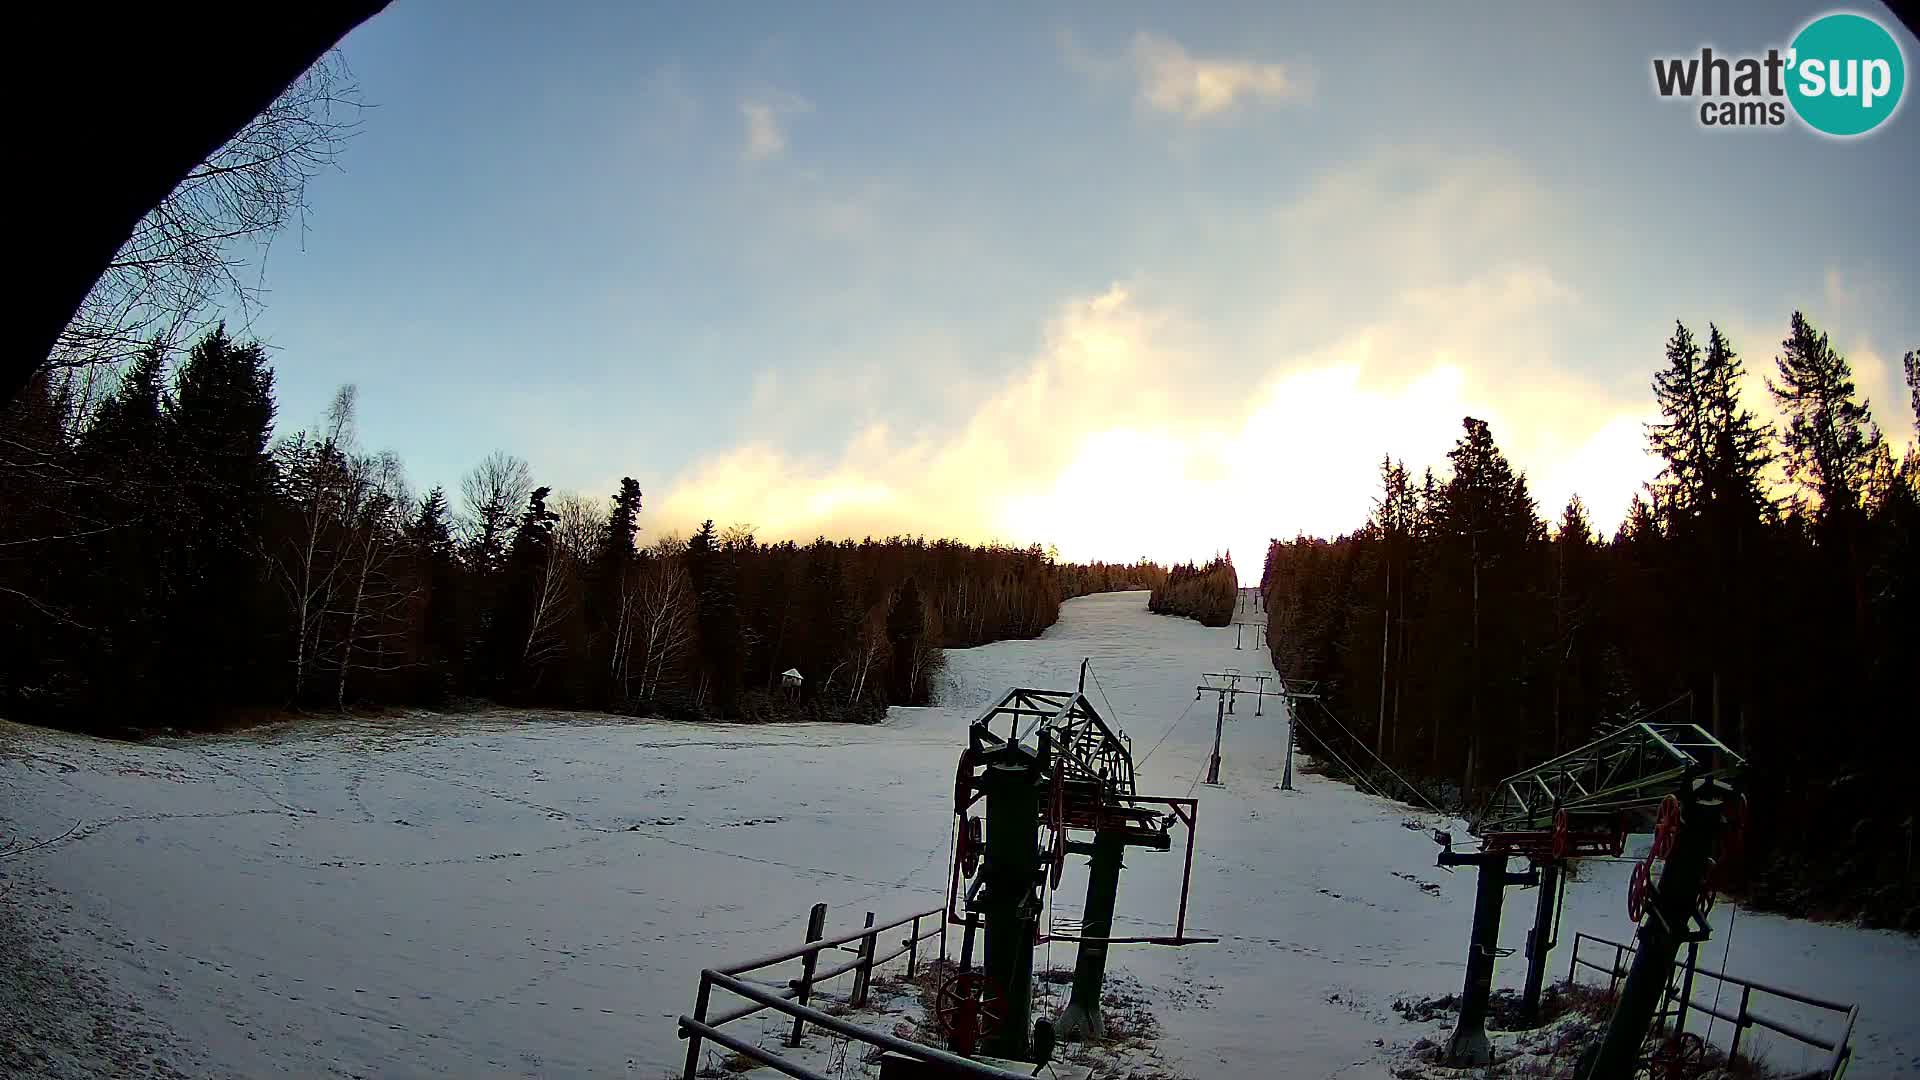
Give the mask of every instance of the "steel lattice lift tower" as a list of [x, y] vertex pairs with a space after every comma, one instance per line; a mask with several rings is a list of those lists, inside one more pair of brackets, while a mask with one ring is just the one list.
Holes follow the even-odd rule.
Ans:
[[[956, 841], [946, 918], [965, 927], [958, 972], [943, 985], [936, 1000], [936, 1014], [953, 1052], [1029, 1060], [1033, 948], [1051, 939], [1078, 945], [1071, 999], [1057, 1020], [1063, 1038], [1100, 1038], [1105, 1031], [1100, 1006], [1108, 947], [1115, 944], [1181, 945], [1217, 941], [1184, 933], [1198, 800], [1139, 795], [1129, 741], [1114, 730], [1080, 691], [1011, 688], [970, 725], [968, 746], [960, 756], [955, 789]], [[1112, 937], [1112, 921], [1125, 849], [1170, 850], [1174, 825], [1186, 828], [1186, 861], [1173, 935]], [[1045, 892], [1058, 887], [1068, 854], [1091, 857], [1088, 889], [1078, 934], [1060, 934], [1041, 926]], [[972, 965], [974, 937], [984, 931], [984, 962], [978, 971]], [[984, 802], [984, 816], [970, 811]]]
[[[1734, 787], [1745, 761], [1697, 725], [1640, 722], [1503, 780], [1469, 828], [1482, 845], [1477, 852], [1454, 852], [1450, 835], [1436, 832], [1441, 867], [1475, 866], [1479, 879], [1459, 1022], [1445, 1050], [1449, 1065], [1478, 1066], [1492, 1061], [1486, 1029], [1504, 888], [1515, 883], [1539, 887], [1534, 925], [1527, 938], [1528, 971], [1521, 1007], [1527, 1017], [1537, 1017], [1547, 955], [1553, 945], [1561, 870], [1567, 861], [1585, 856], [1622, 854], [1630, 826], [1657, 807], [1653, 847], [1647, 859], [1634, 867], [1628, 913], [1640, 925], [1634, 961], [1603, 1039], [1588, 1050], [1577, 1074], [1584, 1080], [1623, 1080], [1633, 1072], [1681, 944], [1702, 942], [1708, 934], [1705, 916], [1722, 868], [1736, 855], [1746, 820], [1745, 801]], [[1524, 874], [1508, 873], [1509, 859], [1518, 856], [1532, 864]], [[1664, 861], [1656, 882], [1655, 860]]]

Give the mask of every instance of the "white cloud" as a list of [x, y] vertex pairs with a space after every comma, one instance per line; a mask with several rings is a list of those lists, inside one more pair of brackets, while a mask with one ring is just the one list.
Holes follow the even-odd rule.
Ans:
[[1242, 101], [1281, 103], [1303, 100], [1311, 94], [1305, 75], [1287, 65], [1221, 57], [1205, 58], [1194, 56], [1176, 40], [1142, 31], [1133, 39], [1132, 57], [1140, 101], [1150, 108], [1194, 120], [1223, 113]]
[[786, 148], [788, 140], [772, 107], [764, 103], [745, 103], [741, 106], [746, 122], [746, 140], [743, 154], [750, 161], [764, 160], [780, 155]]
[[742, 102], [740, 106], [745, 125], [745, 139], [742, 151], [743, 157], [750, 162], [764, 161], [783, 155], [789, 146], [790, 138], [782, 119], [785, 115], [812, 112], [811, 102], [789, 94], [774, 94]]
[[[1442, 463], [1465, 414], [1487, 418], [1510, 457], [1533, 472], [1544, 515], [1579, 489], [1603, 523], [1615, 519], [1650, 473], [1635, 411], [1608, 408], [1605, 395], [1584, 380], [1556, 372], [1535, 352], [1510, 359], [1489, 346], [1486, 332], [1568, 302], [1567, 290], [1542, 272], [1521, 269], [1409, 296], [1392, 317], [1309, 354], [1271, 356], [1252, 394], [1230, 410], [1183, 408], [1178, 386], [1190, 373], [1240, 362], [1187, 339], [1175, 314], [1154, 310], [1123, 285], [1064, 305], [1031, 361], [978, 402], [969, 418], [952, 433], [900, 435], [885, 425], [870, 426], [829, 459], [804, 460], [757, 442], [708, 460], [675, 482], [662, 508], [669, 527], [685, 528], [705, 517], [756, 522], [766, 538], [901, 532], [1053, 544], [1071, 558], [1201, 557], [1226, 546], [1254, 573], [1270, 536], [1352, 529], [1368, 514], [1380, 455], [1389, 452], [1417, 467]], [[1428, 318], [1435, 303], [1459, 316], [1438, 328]]]
[[[1611, 528], [1655, 466], [1644, 453], [1645, 373], [1592, 364], [1591, 328], [1602, 320], [1547, 253], [1530, 250], [1526, 239], [1552, 231], [1562, 205], [1507, 161], [1418, 151], [1386, 153], [1331, 171], [1288, 203], [1259, 214], [1192, 221], [1193, 264], [1163, 263], [1108, 289], [1058, 303], [1026, 356], [963, 373], [974, 339], [952, 340], [953, 328], [927, 326], [925, 341], [890, 336], [887, 355], [948, 357], [914, 367], [917, 396], [942, 398], [939, 408], [902, 405], [900, 386], [853, 360], [767, 382], [743, 428], [752, 438], [699, 461], [661, 489], [662, 528], [689, 528], [703, 518], [755, 522], [767, 538], [906, 533], [1056, 544], [1067, 558], [1203, 557], [1225, 546], [1254, 574], [1268, 537], [1355, 529], [1368, 515], [1382, 453], [1439, 469], [1467, 414], [1488, 419], [1503, 450], [1529, 476], [1544, 517], [1579, 492], [1602, 527]], [[799, 445], [838, 446], [824, 453], [797, 454]]]

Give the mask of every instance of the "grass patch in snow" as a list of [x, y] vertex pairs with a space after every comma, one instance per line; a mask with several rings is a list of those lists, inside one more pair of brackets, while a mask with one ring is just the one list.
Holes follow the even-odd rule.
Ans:
[[[1529, 1029], [1518, 1030], [1519, 994], [1498, 990], [1490, 1003], [1488, 1030], [1494, 1049], [1494, 1062], [1486, 1067], [1456, 1068], [1443, 1063], [1446, 1035], [1416, 1040], [1391, 1074], [1398, 1080], [1464, 1080], [1468, 1078], [1528, 1078], [1532, 1080], [1576, 1080], [1582, 1054], [1603, 1036], [1617, 996], [1597, 986], [1547, 987], [1542, 995], [1540, 1024]], [[1708, 1045], [1701, 1059], [1671, 1072], [1656, 1070], [1656, 1074], [1684, 1080], [1776, 1080], [1781, 1075], [1742, 1056], [1730, 1060], [1721, 1049]], [[1391, 1006], [1403, 1019], [1418, 1023], [1452, 1020], [1460, 1008], [1457, 994], [1416, 1000], [1395, 1000]], [[1648, 1055], [1658, 1052], [1665, 1042], [1665, 1030], [1657, 1026], [1643, 1047]]]

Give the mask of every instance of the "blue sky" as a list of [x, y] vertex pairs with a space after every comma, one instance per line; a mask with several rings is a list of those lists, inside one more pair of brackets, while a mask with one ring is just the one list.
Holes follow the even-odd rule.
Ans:
[[[1913, 437], [1898, 357], [1920, 343], [1916, 112], [1911, 103], [1871, 137], [1839, 143], [1801, 128], [1715, 131], [1651, 90], [1651, 57], [1782, 45], [1823, 6], [1513, 5], [1062, 5], [1047, 13], [1010, 5], [528, 5], [397, 1], [342, 46], [372, 108], [338, 171], [313, 183], [306, 231], [273, 247], [255, 331], [276, 349], [283, 430], [314, 422], [339, 383], [359, 386], [362, 440], [401, 453], [417, 486], [448, 485], [495, 447], [527, 457], [541, 482], [598, 497], [638, 477], [654, 536], [710, 516], [777, 536], [901, 531], [1056, 543], [1068, 557], [1192, 557], [1230, 546], [1251, 571], [1267, 536], [1344, 529], [1365, 518], [1380, 453], [1437, 463], [1466, 412], [1486, 416], [1551, 511], [1575, 489], [1610, 523], [1651, 469], [1640, 448], [1650, 378], [1674, 319], [1720, 322], [1756, 370], [1771, 363], [1791, 310], [1804, 307], [1852, 357], [1881, 421], [1899, 441]], [[1895, 30], [1911, 63], [1920, 48], [1881, 7], [1859, 7]]]

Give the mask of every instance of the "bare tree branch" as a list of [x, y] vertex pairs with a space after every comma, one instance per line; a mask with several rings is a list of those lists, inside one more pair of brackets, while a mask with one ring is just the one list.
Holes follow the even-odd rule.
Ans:
[[[216, 154], [194, 170], [138, 224], [57, 339], [45, 362], [48, 367], [68, 368], [117, 363], [154, 344], [170, 350], [209, 324], [208, 309], [217, 304], [232, 305], [245, 326], [262, 297], [259, 277], [250, 283], [241, 274], [251, 261], [263, 265], [273, 237], [291, 225], [304, 223], [307, 183], [334, 164], [359, 127], [359, 89], [339, 52], [326, 54]], [[253, 258], [239, 248], [254, 244]]]

